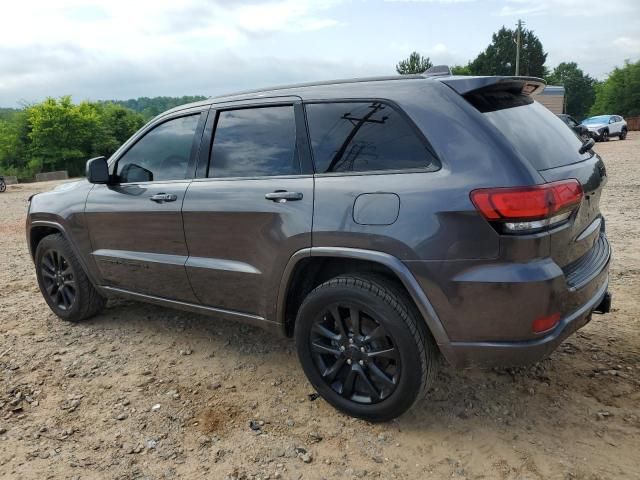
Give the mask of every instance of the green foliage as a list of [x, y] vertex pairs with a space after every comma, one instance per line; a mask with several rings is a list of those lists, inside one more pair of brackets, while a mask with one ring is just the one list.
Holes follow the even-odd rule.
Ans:
[[145, 122], [165, 111], [175, 107], [181, 105], [198, 101], [204, 100], [208, 97], [202, 96], [162, 97], [143, 97], [121, 101], [114, 100], [107, 102], [119, 105], [139, 113], [144, 117]]
[[[493, 35], [491, 44], [472, 61], [468, 64], [472, 75], [515, 75], [516, 45], [514, 41], [516, 31], [503, 27]], [[548, 54], [544, 50], [542, 44], [536, 35], [530, 30], [523, 29], [521, 35], [520, 66], [520, 75], [544, 78], [547, 74], [547, 70], [544, 65]]]
[[419, 74], [424, 72], [429, 68], [433, 66], [432, 62], [430, 61], [429, 57], [424, 57], [420, 54], [414, 50], [407, 59], [402, 60], [397, 64], [396, 69], [397, 73], [402, 75], [407, 74]]
[[15, 175], [22, 179], [31, 179], [35, 173], [44, 171], [67, 170], [72, 177], [83, 174], [86, 160], [91, 157], [101, 155], [109, 156], [129, 137], [143, 125], [144, 121], [142, 115], [118, 105], [107, 103], [84, 102], [73, 104], [70, 97], [66, 96], [59, 99], [49, 98], [41, 103], [26, 106], [23, 110], [14, 111], [0, 118], [0, 174]]
[[626, 61], [622, 68], [616, 67], [606, 80], [600, 84], [596, 86], [596, 98], [590, 112], [591, 115], [608, 114], [616, 114], [624, 116], [636, 116], [640, 115], [640, 60], [633, 63]]
[[545, 80], [551, 85], [561, 85], [565, 87], [566, 103], [566, 113], [581, 121], [587, 114], [594, 103], [595, 99], [595, 90], [596, 80], [586, 74], [579, 68], [575, 62], [562, 62], [557, 66]]
[[451, 67], [451, 70], [454, 75], [473, 75], [471, 68], [469, 64], [465, 65], [455, 65]]

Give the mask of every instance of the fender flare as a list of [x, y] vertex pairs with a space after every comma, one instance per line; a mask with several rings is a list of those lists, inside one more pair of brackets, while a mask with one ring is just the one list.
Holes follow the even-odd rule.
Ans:
[[286, 301], [290, 286], [291, 278], [296, 266], [301, 259], [312, 257], [326, 257], [364, 260], [380, 264], [388, 268], [394, 273], [404, 286], [418, 309], [445, 359], [452, 364], [455, 355], [451, 348], [449, 338], [433, 306], [413, 275], [404, 263], [397, 258], [387, 253], [362, 249], [342, 247], [310, 247], [298, 251], [291, 256], [284, 270], [278, 291], [276, 318], [284, 333]]
[[31, 242], [31, 233], [33, 228], [40, 226], [52, 228], [58, 230], [68, 242], [73, 252], [81, 266], [84, 272], [89, 278], [94, 287], [105, 295], [109, 295], [102, 288], [99, 282], [97, 282], [95, 277], [87, 265], [84, 257], [80, 253], [72, 237], [61, 223], [49, 220], [34, 220], [29, 222], [27, 232], [27, 242], [30, 255], [33, 261], [35, 261], [35, 251], [32, 251]]

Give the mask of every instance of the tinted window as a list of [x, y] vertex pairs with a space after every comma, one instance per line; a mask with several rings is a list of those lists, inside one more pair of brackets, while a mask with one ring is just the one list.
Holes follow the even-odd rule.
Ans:
[[378, 102], [319, 103], [306, 105], [307, 118], [316, 171], [320, 173], [406, 169], [431, 167], [435, 169], [439, 166], [436, 158], [418, 136], [410, 124], [391, 106]]
[[187, 168], [194, 143], [194, 137], [200, 114], [168, 120], [150, 131], [120, 158], [117, 165], [117, 174], [121, 183], [133, 182], [158, 181], [184, 179], [187, 174]]
[[581, 140], [569, 129], [562, 125], [562, 121], [541, 104], [534, 102], [527, 105], [517, 106], [484, 113], [486, 117], [507, 139], [522, 156], [529, 161], [538, 170], [543, 170], [579, 162], [591, 157], [590, 152], [580, 155], [578, 152], [582, 144]]
[[296, 138], [295, 119], [293, 106], [278, 106], [233, 110], [220, 112], [215, 131], [208, 177], [237, 177], [287, 175], [300, 173], [296, 152]]

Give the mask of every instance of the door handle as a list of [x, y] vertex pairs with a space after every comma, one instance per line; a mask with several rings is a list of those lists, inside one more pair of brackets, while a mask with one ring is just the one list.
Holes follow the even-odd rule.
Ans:
[[177, 200], [177, 196], [174, 194], [159, 193], [150, 197], [150, 200], [159, 203], [168, 202], [172, 202]]
[[273, 201], [279, 203], [284, 203], [288, 201], [295, 201], [303, 199], [303, 193], [299, 192], [292, 192], [281, 190], [265, 194], [265, 199]]

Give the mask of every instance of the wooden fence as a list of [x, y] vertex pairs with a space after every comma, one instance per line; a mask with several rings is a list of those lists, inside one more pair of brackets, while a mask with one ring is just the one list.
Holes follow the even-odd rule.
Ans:
[[35, 175], [35, 181], [37, 182], [55, 180], [61, 180], [68, 179], [68, 175], [67, 171], [55, 171], [53, 172], [39, 173]]
[[5, 176], [3, 177], [6, 185], [10, 185], [17, 184], [18, 182], [17, 177], [15, 176]]
[[630, 117], [625, 119], [629, 130], [637, 131], [640, 130], [640, 117]]

